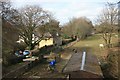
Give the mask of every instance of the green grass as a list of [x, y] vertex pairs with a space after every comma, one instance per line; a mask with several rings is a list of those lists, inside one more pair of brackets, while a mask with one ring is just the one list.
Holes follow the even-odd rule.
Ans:
[[[98, 58], [99, 57], [106, 55], [105, 52], [107, 49], [105, 48], [101, 48], [100, 49], [99, 44], [105, 44], [103, 38], [102, 39], [101, 34], [96, 34], [94, 35], [93, 35], [84, 40], [81, 40], [73, 46], [73, 48], [77, 48], [78, 50], [82, 51], [86, 50], [87, 52], [95, 54]], [[118, 39], [116, 37], [112, 37], [112, 43], [116, 43]]]
[[89, 37], [88, 36], [86, 40], [97, 40], [101, 38], [101, 35], [99, 34], [94, 35]]
[[83, 48], [84, 49], [90, 52], [90, 53], [97, 54], [101, 54], [97, 52], [100, 52], [99, 45], [101, 42], [103, 45], [104, 42], [102, 38], [101, 39], [100, 35], [94, 35], [92, 36], [91, 36], [84, 40], [79, 41], [78, 43], [73, 46], [74, 47], [80, 50], [81, 51], [82, 50], [83, 52]]

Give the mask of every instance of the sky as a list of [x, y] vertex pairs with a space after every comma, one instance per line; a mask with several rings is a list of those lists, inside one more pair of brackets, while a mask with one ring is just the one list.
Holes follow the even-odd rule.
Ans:
[[94, 25], [95, 23], [95, 21], [97, 17], [101, 12], [101, 11], [104, 7], [107, 2], [109, 2], [116, 3], [120, 1], [118, 0], [11, 0], [14, 7], [18, 8], [22, 7], [26, 5], [38, 5], [44, 9], [49, 11], [52, 12], [52, 13], [54, 16], [60, 23], [62, 26], [65, 23], [69, 22], [70, 19], [74, 17], [86, 17], [90, 19], [93, 23]]

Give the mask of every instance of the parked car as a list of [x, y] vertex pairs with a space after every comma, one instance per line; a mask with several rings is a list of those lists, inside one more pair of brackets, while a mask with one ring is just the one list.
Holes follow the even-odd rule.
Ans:
[[25, 50], [23, 51], [19, 50], [17, 51], [11, 56], [10, 61], [11, 64], [15, 64], [23, 61], [23, 58], [24, 60], [27, 56], [28, 58], [28, 56], [30, 53], [30, 51], [29, 50]]
[[28, 50], [24, 50], [23, 53], [20, 49], [19, 51], [17, 51], [16, 50], [15, 55], [19, 57], [24, 56], [26, 56], [30, 54], [30, 51]]

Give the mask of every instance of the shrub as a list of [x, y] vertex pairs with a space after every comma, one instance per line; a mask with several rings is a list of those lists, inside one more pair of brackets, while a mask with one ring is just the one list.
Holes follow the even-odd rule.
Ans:
[[14, 47], [14, 51], [17, 50], [26, 50], [24, 49], [28, 46], [24, 43], [16, 43]]

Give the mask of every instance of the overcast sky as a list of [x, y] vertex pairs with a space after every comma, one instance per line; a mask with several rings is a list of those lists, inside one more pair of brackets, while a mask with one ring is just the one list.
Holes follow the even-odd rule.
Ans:
[[77, 17], [86, 16], [88, 18], [94, 23], [96, 18], [97, 18], [97, 16], [100, 12], [101, 10], [107, 2], [109, 2], [116, 3], [120, 1], [118, 0], [12, 0], [14, 6], [18, 8], [22, 7], [29, 4], [31, 5], [35, 5], [33, 4], [41, 6], [42, 8], [49, 11], [53, 13], [54, 17], [59, 21], [60, 21], [60, 23], [61, 25], [69, 21], [70, 18]]

